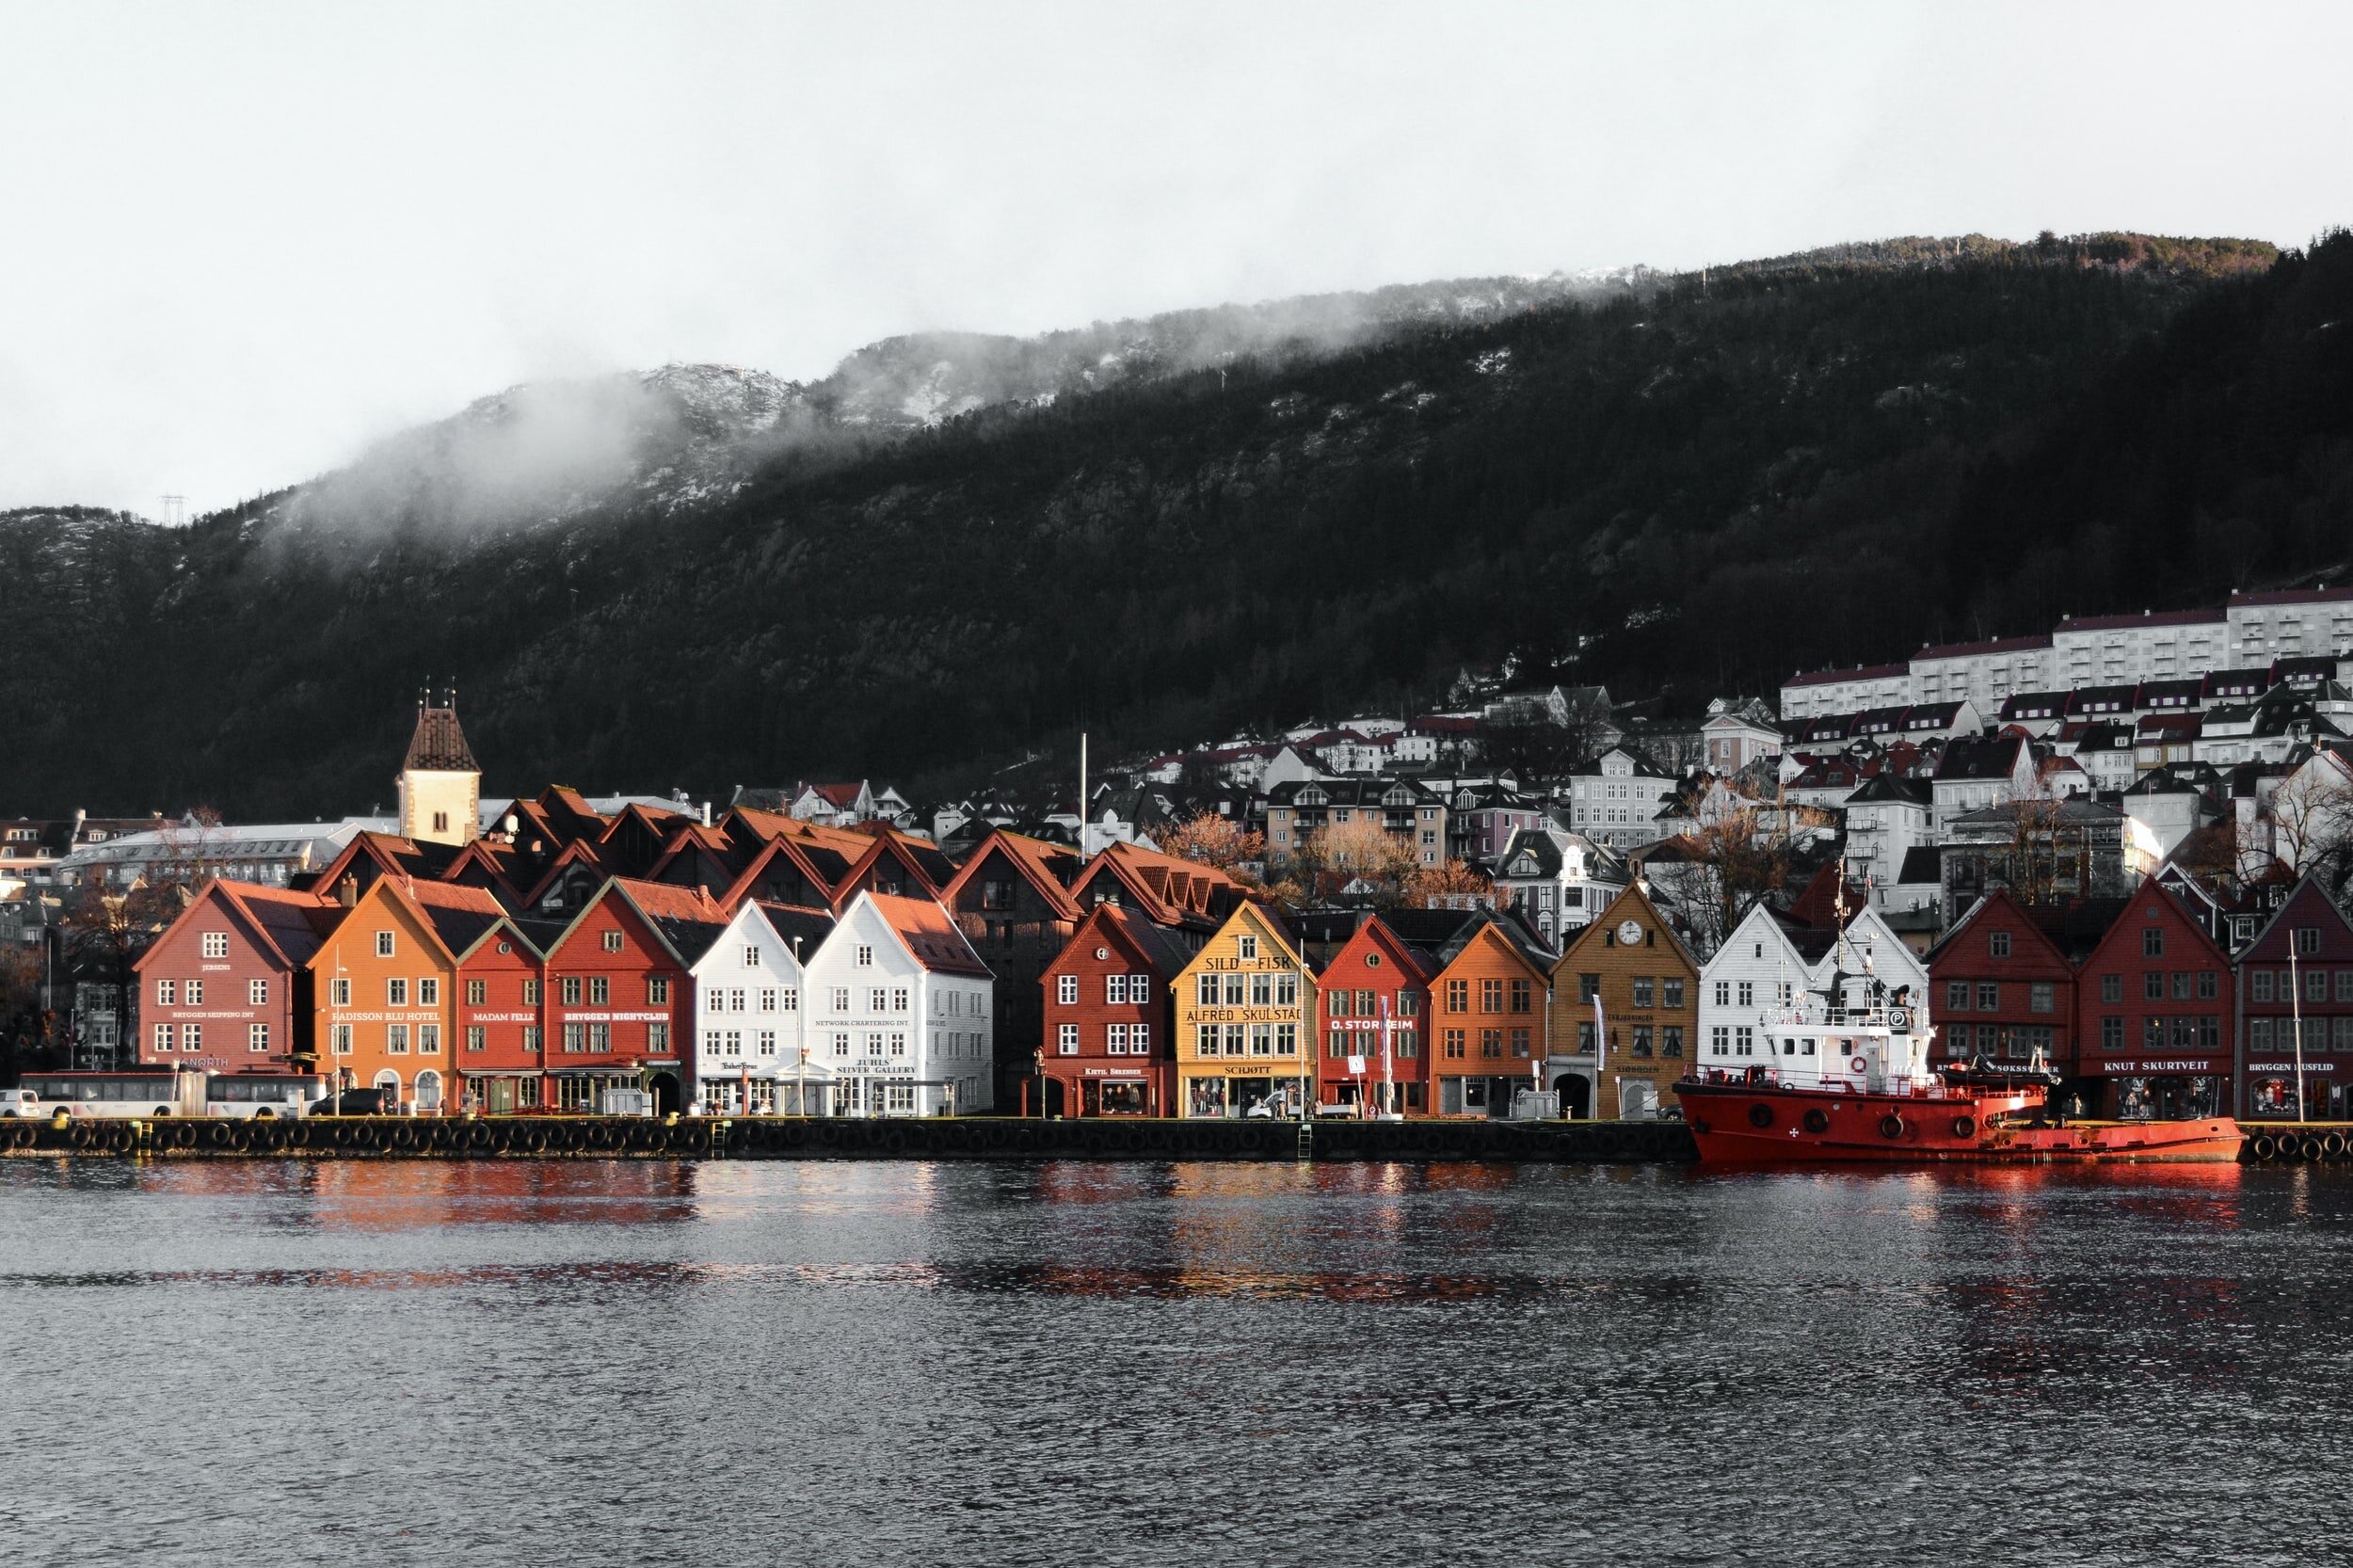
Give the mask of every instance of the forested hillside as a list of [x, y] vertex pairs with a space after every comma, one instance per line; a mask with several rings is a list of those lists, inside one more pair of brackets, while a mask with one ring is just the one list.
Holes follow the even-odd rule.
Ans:
[[[387, 801], [416, 686], [453, 680], [492, 792], [560, 778], [600, 791], [874, 773], [919, 791], [952, 788], [1087, 725], [1099, 747], [1176, 745], [1315, 712], [1432, 702], [1461, 665], [1512, 655], [1627, 693], [1769, 693], [1794, 665], [1897, 657], [1927, 639], [2041, 629], [2059, 614], [2214, 601], [2234, 584], [2285, 581], [2344, 560], [2353, 499], [2353, 243], [2343, 233], [2285, 258], [2248, 243], [1898, 241], [1443, 314], [1399, 312], [1332, 341], [1285, 337], [1073, 384], [1071, 355], [1050, 356], [1056, 385], [903, 431], [843, 421], [823, 386], [762, 396], [812, 424], [652, 500], [644, 472], [531, 520], [455, 529], [275, 496], [172, 533], [94, 514], [19, 513], [0, 521], [0, 570], [40, 616], [0, 687], [0, 810], [143, 809], [204, 800], [240, 816], [329, 813]], [[931, 350], [881, 356], [940, 380]]]

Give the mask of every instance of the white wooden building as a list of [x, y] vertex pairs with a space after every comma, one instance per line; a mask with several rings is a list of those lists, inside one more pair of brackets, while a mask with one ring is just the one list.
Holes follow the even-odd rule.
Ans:
[[[1824, 1063], [1766, 1061], [1765, 1026], [1773, 1021], [1824, 1022], [1834, 1000], [1839, 1009], [1856, 1013], [1876, 1003], [1917, 1014], [1927, 1005], [1928, 977], [1925, 959], [1905, 944], [1872, 907], [1862, 908], [1848, 920], [1843, 944], [1832, 928], [1801, 926], [1765, 905], [1753, 908], [1701, 970], [1696, 1067], [1728, 1069], [1769, 1064], [1801, 1079], [1824, 1072]], [[1785, 1046], [1796, 1047], [1799, 1036], [1785, 1036]], [[1844, 971], [1834, 999], [1833, 981]]]
[[934, 901], [860, 892], [806, 965], [811, 1058], [833, 1073], [832, 1112], [837, 1114], [902, 1116], [978, 1112], [993, 1108], [993, 978], [945, 908]]
[[707, 1114], [820, 1114], [830, 1109], [833, 1068], [806, 1053], [807, 986], [801, 954], [813, 954], [834, 925], [829, 913], [769, 904], [747, 898], [719, 937], [692, 968], [696, 1000], [696, 1081], [698, 1100]]

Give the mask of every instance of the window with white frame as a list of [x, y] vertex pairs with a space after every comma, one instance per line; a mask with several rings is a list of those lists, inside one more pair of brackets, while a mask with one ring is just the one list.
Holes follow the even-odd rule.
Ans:
[[1075, 1023], [1065, 1023], [1059, 1026], [1058, 1046], [1060, 1054], [1067, 1056], [1078, 1054], [1080, 1047], [1080, 1026]]
[[394, 957], [394, 933], [388, 930], [375, 932], [375, 955], [378, 957]]
[[248, 1052], [253, 1053], [265, 1053], [269, 1048], [269, 1026], [265, 1023], [257, 1023], [248, 1026]]
[[205, 932], [201, 937], [201, 949], [202, 956], [209, 959], [220, 959], [228, 957], [228, 937], [226, 932]]
[[1057, 978], [1057, 1002], [1063, 1005], [1076, 1004], [1079, 999], [1079, 977], [1074, 974], [1064, 974]]

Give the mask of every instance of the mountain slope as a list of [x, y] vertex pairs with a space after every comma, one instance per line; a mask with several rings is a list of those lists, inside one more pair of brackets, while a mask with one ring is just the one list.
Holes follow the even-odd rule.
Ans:
[[[27, 744], [0, 760], [0, 790], [13, 809], [138, 808], [204, 799], [245, 815], [343, 809], [388, 798], [407, 706], [423, 680], [454, 680], [493, 791], [560, 776], [598, 790], [678, 783], [707, 791], [815, 773], [882, 772], [926, 790], [1091, 728], [1102, 746], [1162, 746], [1339, 705], [1430, 700], [1461, 664], [1513, 652], [1629, 690], [1769, 691], [1794, 664], [1896, 656], [1926, 638], [2047, 624], [2054, 612], [2214, 599], [2234, 582], [2296, 573], [2343, 554], [2349, 398], [2342, 319], [2353, 316], [2353, 246], [2339, 236], [2273, 267], [2264, 247], [2106, 236], [2087, 243], [1898, 242], [1452, 314], [1402, 312], [1340, 347], [1277, 335], [1255, 349], [1129, 356], [1092, 383], [1072, 380], [1118, 333], [1006, 354], [949, 339], [870, 354], [870, 369], [778, 398], [779, 444], [728, 437], [723, 480], [681, 500], [631, 473], [523, 525], [450, 529], [353, 513], [331, 536], [284, 495], [170, 535], [115, 520], [121, 554], [80, 586], [93, 625], [138, 627], [129, 669], [69, 637], [46, 683], [8, 677], [0, 714]], [[62, 521], [0, 520], [0, 554], [47, 559]]]

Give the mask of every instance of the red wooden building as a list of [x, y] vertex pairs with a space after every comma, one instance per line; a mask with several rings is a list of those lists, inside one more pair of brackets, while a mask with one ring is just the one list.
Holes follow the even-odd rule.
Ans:
[[2300, 1096], [2307, 1115], [2316, 1120], [2353, 1116], [2353, 929], [2322, 887], [2309, 877], [2297, 885], [2238, 956], [2236, 1005], [2238, 1023], [2236, 1114], [2252, 1119], [2295, 1119]]
[[461, 1107], [494, 1113], [530, 1111], [541, 1107], [546, 1065], [544, 951], [554, 946], [564, 929], [561, 923], [503, 917], [461, 930], [450, 917], [435, 916], [435, 923], [456, 959], [456, 1017], [454, 1063]]
[[2073, 1094], [2086, 1113], [2105, 1118], [2173, 1117], [2227, 1113], [2233, 1053], [2230, 958], [2176, 894], [2153, 878], [2140, 887], [2076, 974], [2077, 1050]]
[[138, 1064], [217, 1072], [309, 1069], [315, 1065], [312, 982], [308, 963], [346, 912], [343, 904], [322, 895], [218, 878], [204, 885], [189, 906], [134, 966], [141, 991]]
[[1039, 980], [1047, 1044], [1042, 1060], [1048, 1114], [1080, 1115], [1173, 1115], [1175, 1075], [1173, 984], [1193, 954], [1170, 932], [1128, 910], [1106, 902], [1086, 917]]
[[611, 879], [568, 923], [548, 952], [545, 964], [545, 1076], [552, 1083], [541, 1099], [550, 1109], [593, 1111], [601, 1089], [642, 1088], [651, 1092], [657, 1112], [680, 1112], [691, 1096], [695, 1012], [689, 969], [726, 928], [726, 913], [701, 890], [626, 879]]
[[1431, 984], [1439, 968], [1430, 955], [1404, 941], [1378, 914], [1365, 919], [1352, 936], [1332, 952], [1318, 972], [1317, 992], [1321, 1015], [1317, 1096], [1320, 1105], [1369, 1106], [1375, 1112], [1417, 1115], [1429, 1112], [1432, 1064], [1427, 1025], [1431, 1010]]
[[2066, 907], [2021, 905], [2004, 889], [1981, 897], [1929, 954], [1931, 1018], [1938, 1032], [1932, 1058], [1940, 1062], [1978, 1060], [1997, 1070], [2025, 1073], [2039, 1058], [2065, 1080], [2080, 1079], [2077, 1029], [2077, 965], [2092, 952], [2121, 908], [2121, 900], [2081, 901]]

